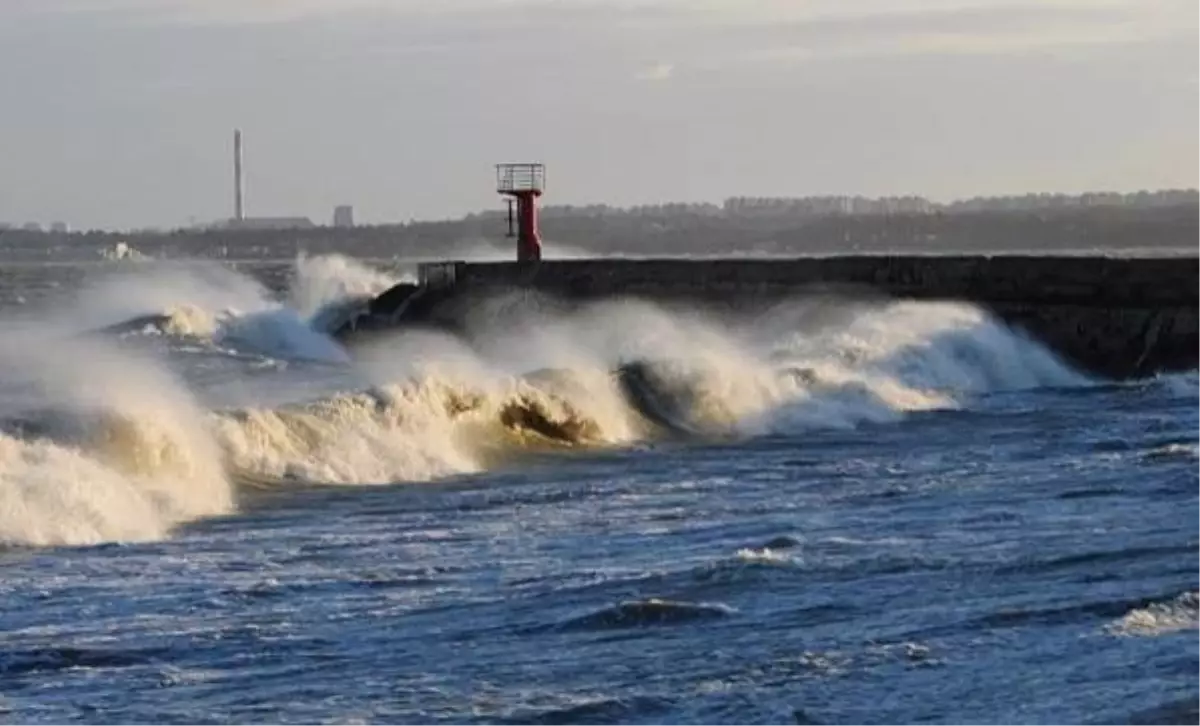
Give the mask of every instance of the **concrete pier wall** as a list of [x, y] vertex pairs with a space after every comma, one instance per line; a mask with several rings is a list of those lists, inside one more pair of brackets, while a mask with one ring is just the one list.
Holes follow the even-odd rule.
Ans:
[[421, 276], [439, 299], [448, 301], [513, 289], [530, 289], [572, 301], [622, 296], [664, 301], [686, 301], [709, 306], [751, 308], [790, 299], [832, 294], [867, 297], [960, 301], [980, 304], [1011, 325], [1041, 341], [1080, 368], [1118, 378], [1197, 368], [1200, 262], [1196, 255], [1158, 258], [1134, 258], [1063, 256], [911, 256], [847, 256], [776, 259], [601, 259], [546, 261], [536, 264], [446, 262], [422, 267]]
[[787, 297], [825, 287], [871, 290], [893, 296], [926, 299], [963, 299], [991, 303], [1113, 305], [1120, 307], [1197, 306], [1198, 257], [1136, 258], [1017, 256], [850, 256], [776, 259], [611, 259], [544, 261], [534, 267], [510, 263], [454, 263], [454, 284], [470, 286], [525, 286], [570, 297], [632, 295], [666, 298], [750, 299]]

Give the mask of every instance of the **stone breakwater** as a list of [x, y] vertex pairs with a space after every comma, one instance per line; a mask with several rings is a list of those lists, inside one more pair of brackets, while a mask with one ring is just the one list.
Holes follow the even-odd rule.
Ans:
[[400, 286], [371, 302], [369, 313], [342, 331], [410, 324], [452, 324], [481, 298], [526, 289], [566, 301], [583, 301], [615, 297], [631, 297], [664, 302], [683, 302], [718, 308], [751, 308], [814, 296], [960, 301], [979, 304], [1086, 370], [1118, 379], [1197, 368], [1200, 262], [1196, 255], [1144, 258], [1031, 255], [903, 256], [842, 256], [769, 259], [589, 259], [544, 261], [536, 264], [444, 262], [421, 266], [421, 286]]

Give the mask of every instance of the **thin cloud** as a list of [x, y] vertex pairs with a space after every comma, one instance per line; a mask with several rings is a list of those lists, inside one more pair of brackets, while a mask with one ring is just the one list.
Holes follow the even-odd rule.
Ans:
[[[18, 12], [112, 14], [171, 22], [248, 23], [283, 21], [364, 11], [420, 15], [468, 13], [501, 14], [516, 11], [556, 13], [631, 13], [668, 22], [684, 21], [738, 25], [768, 22], [796, 22], [834, 18], [863, 18], [883, 14], [920, 14], [996, 8], [1033, 9], [1057, 8], [1141, 7], [1155, 4], [1153, 0], [938, 0], [857, 0], [848, 3], [843, 0], [614, 0], [144, 0], [9, 0]], [[6, 8], [0, 7], [0, 17]]]
[[1093, 32], [1064, 30], [1034, 33], [920, 33], [885, 39], [871, 39], [834, 46], [822, 47], [789, 46], [750, 51], [743, 56], [744, 60], [755, 62], [802, 62], [823, 60], [922, 55], [1010, 55], [1148, 40], [1152, 37], [1121, 24]]
[[930, 12], [922, 17], [900, 12], [853, 19], [842, 18], [793, 23], [762, 29], [757, 40], [743, 36], [739, 49], [724, 55], [729, 63], [801, 63], [828, 60], [917, 56], [1017, 55], [1083, 49], [1167, 39], [1193, 32], [1196, 24], [1194, 4], [1146, 1], [1137, 7], [1115, 3], [1072, 6], [1064, 3], [1033, 6], [989, 7]]
[[645, 82], [661, 82], [669, 80], [673, 75], [675, 68], [674, 64], [661, 62], [641, 69], [634, 75], [634, 79]]

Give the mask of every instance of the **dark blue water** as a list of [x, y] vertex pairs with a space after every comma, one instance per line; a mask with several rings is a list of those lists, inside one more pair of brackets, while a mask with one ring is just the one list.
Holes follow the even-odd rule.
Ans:
[[[477, 396], [429, 383], [346, 399], [370, 377], [357, 368], [304, 363], [204, 335], [146, 336], [121, 342], [161, 361], [183, 388], [225, 407], [206, 412], [184, 405], [139, 362], [89, 363], [82, 383], [45, 369], [76, 370], [61, 354], [35, 372], [73, 392], [51, 397], [71, 428], [12, 429], [0, 439], [0, 603], [0, 720], [29, 723], [968, 723], [1196, 723], [1198, 696], [1198, 385], [1195, 373], [1115, 386], [1048, 372], [1041, 352], [966, 313], [930, 308], [886, 313], [881, 327], [849, 325], [842, 335], [807, 333], [783, 346], [817, 372], [800, 384], [730, 384], [730, 356], [684, 331], [711, 376], [657, 390], [691, 412], [742, 411], [738, 426], [625, 437], [596, 398], [581, 402], [607, 441], [591, 443], [586, 425], [559, 413], [565, 444], [535, 445], [513, 416], [553, 407], [524, 388]], [[170, 468], [201, 431], [229, 475], [229, 503], [201, 467]], [[389, 360], [437, 347], [438, 376], [463, 370], [460, 359], [422, 337], [387, 349]], [[666, 340], [644, 317], [611, 326], [613, 335]], [[287, 418], [277, 402], [290, 396], [326, 402]], [[915, 330], [940, 315], [948, 320], [935, 334], [896, 335], [900, 321]], [[253, 399], [259, 405], [229, 413], [229, 401]], [[27, 399], [5, 392], [3, 413]], [[171, 515], [192, 492], [199, 502]], [[502, 358], [484, 345], [478, 360]]]
[[238, 515], [195, 523], [162, 543], [9, 552], [4, 558], [0, 683], [7, 720], [30, 722], [856, 722], [1127, 722], [1145, 712], [1195, 719], [1197, 692], [1197, 400], [1194, 378], [1134, 386], [995, 395], [971, 410], [914, 415], [901, 423], [761, 438], [722, 446], [666, 445], [608, 454], [554, 456], [505, 471], [430, 484], [262, 493]]

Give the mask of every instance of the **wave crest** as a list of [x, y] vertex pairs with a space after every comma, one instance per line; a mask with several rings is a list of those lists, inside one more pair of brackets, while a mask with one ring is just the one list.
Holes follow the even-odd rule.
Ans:
[[148, 361], [93, 344], [45, 346], [17, 355], [8, 352], [1, 363], [6, 381], [39, 390], [51, 403], [36, 414], [8, 415], [9, 429], [0, 435], [0, 541], [8, 544], [69, 545], [160, 539], [185, 520], [231, 512], [234, 502], [217, 445], [202, 425], [202, 413], [172, 377]]
[[1170, 601], [1153, 603], [1143, 608], [1134, 609], [1118, 620], [1108, 625], [1106, 629], [1110, 634], [1136, 636], [1155, 636], [1200, 627], [1200, 592], [1190, 591], [1181, 594]]
[[479, 471], [505, 457], [530, 448], [608, 444], [621, 435], [620, 426], [610, 433], [603, 420], [576, 402], [517, 379], [504, 387], [474, 387], [444, 379], [426, 378], [274, 409], [247, 409], [216, 415], [215, 430], [235, 470], [258, 476], [326, 483], [389, 483], [397, 481], [423, 481], [442, 476]]
[[[354, 305], [401, 279], [334, 256], [297, 259], [286, 305], [252, 281], [229, 270], [151, 265], [84, 296], [101, 318], [119, 309], [140, 315], [110, 328], [125, 334], [151, 328], [167, 335], [210, 339], [205, 355], [257, 351], [259, 355], [331, 363], [360, 389], [284, 406], [201, 412], [170, 376], [141, 377], [142, 367], [116, 362], [98, 374], [89, 356], [36, 341], [37, 355], [17, 367], [42, 389], [33, 407], [56, 411], [47, 421], [5, 435], [0, 537], [10, 541], [79, 542], [159, 536], [187, 518], [228, 511], [232, 506], [226, 472], [244, 480], [363, 484], [417, 481], [484, 470], [532, 450], [610, 446], [670, 437], [694, 440], [855, 426], [900, 418], [908, 412], [970, 405], [972, 397], [1009, 389], [1085, 382], [1045, 349], [1015, 333], [972, 305], [944, 303], [799, 303], [756, 316], [715, 316], [627, 299], [579, 306], [483, 304], [457, 337], [400, 331], [375, 351], [359, 350], [354, 359], [319, 328], [326, 314]], [[81, 511], [54, 523], [57, 510]], [[75, 481], [100, 481], [91, 493]], [[26, 484], [40, 476], [50, 481], [42, 488]], [[22, 519], [45, 519], [29, 531]], [[85, 534], [70, 522], [93, 522]]]

